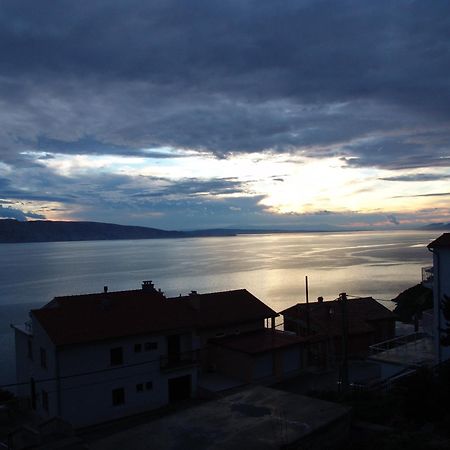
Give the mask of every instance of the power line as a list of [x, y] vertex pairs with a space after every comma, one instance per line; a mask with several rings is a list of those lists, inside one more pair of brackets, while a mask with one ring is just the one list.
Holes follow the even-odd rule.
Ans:
[[[158, 358], [154, 359], [132, 364], [126, 364], [115, 367], [112, 367], [101, 369], [74, 374], [57, 377], [53, 377], [37, 380], [33, 380], [37, 383], [42, 383], [47, 382], [67, 379], [89, 375], [114, 371], [122, 370], [126, 368], [143, 366], [144, 365], [157, 362], [161, 362], [162, 359], [167, 358], [167, 356], [161, 356]], [[24, 382], [0, 385], [0, 389], [2, 389], [24, 385], [28, 385], [29, 381]], [[189, 352], [195, 352], [200, 351], [206, 349], [204, 347], [197, 349]], [[188, 351], [183, 353], [189, 353]]]

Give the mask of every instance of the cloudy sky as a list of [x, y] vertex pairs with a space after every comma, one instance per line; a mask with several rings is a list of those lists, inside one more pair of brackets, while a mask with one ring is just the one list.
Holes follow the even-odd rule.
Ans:
[[80, 0], [1, 0], [0, 11], [0, 216], [20, 219], [89, 220], [177, 229], [230, 227], [325, 228], [330, 227], [365, 228], [414, 226], [450, 220], [450, 3], [446, 0], [338, 0]]

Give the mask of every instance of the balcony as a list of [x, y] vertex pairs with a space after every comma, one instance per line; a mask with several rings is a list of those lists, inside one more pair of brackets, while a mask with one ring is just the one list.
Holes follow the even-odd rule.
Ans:
[[175, 370], [197, 365], [199, 361], [199, 356], [197, 350], [193, 350], [191, 351], [183, 352], [164, 355], [160, 357], [160, 366], [161, 370]]
[[431, 267], [423, 267], [422, 270], [422, 285], [427, 288], [432, 289], [433, 285], [434, 275], [434, 269], [431, 265]]
[[381, 362], [398, 364], [407, 367], [415, 367], [434, 364], [435, 357], [434, 352], [434, 347], [432, 338], [426, 333], [420, 332], [416, 332], [408, 335], [402, 336], [370, 346], [370, 359]]

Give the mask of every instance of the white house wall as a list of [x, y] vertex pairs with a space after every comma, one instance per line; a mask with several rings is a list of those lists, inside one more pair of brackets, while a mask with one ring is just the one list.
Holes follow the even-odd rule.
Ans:
[[[44, 418], [52, 416], [57, 409], [56, 397], [50, 395], [49, 393], [56, 389], [56, 378], [55, 347], [44, 330], [37, 321], [32, 318], [32, 335], [30, 336], [16, 329], [16, 365], [18, 382], [27, 384], [19, 385], [18, 392], [19, 397], [31, 398], [31, 379], [33, 378], [35, 382], [36, 406], [36, 412]], [[43, 391], [45, 391], [48, 395], [48, 410], [44, 408], [43, 399]], [[45, 350], [45, 355], [46, 367], [41, 366], [41, 349]], [[32, 360], [28, 355], [28, 339], [32, 344]]]
[[[33, 328], [33, 359], [28, 358], [28, 335], [16, 329], [16, 352], [18, 381], [28, 383], [22, 386], [20, 394], [24, 397], [30, 397], [30, 386], [29, 381], [32, 376], [36, 381], [37, 406], [36, 411], [43, 418], [59, 416], [70, 422], [77, 427], [85, 426], [161, 407], [169, 402], [168, 389], [168, 379], [190, 374], [193, 394], [195, 393], [197, 382], [195, 367], [161, 370], [161, 357], [167, 355], [167, 337], [162, 335], [146, 335], [56, 348], [38, 322], [34, 319]], [[190, 351], [192, 347], [192, 333], [181, 333], [180, 342], [180, 352]], [[111, 365], [111, 348], [122, 347], [123, 364]], [[123, 387], [125, 395], [123, 404], [113, 406], [112, 391]], [[46, 351], [47, 369], [40, 366], [40, 347]], [[43, 408], [42, 389], [48, 394], [48, 411]], [[145, 350], [145, 343], [157, 343], [157, 349]], [[141, 344], [141, 352], [135, 352], [135, 344]], [[143, 389], [137, 390], [137, 385], [142, 385]]]
[[[434, 250], [434, 284], [433, 288], [434, 294], [434, 306], [436, 326], [442, 329], [447, 327], [445, 318], [441, 312], [440, 303], [445, 295], [450, 296], [450, 248], [440, 247], [435, 249]], [[436, 339], [436, 346], [437, 362], [444, 361], [450, 358], [450, 347], [445, 347], [440, 344], [438, 339]], [[440, 335], [437, 332], [436, 335]]]

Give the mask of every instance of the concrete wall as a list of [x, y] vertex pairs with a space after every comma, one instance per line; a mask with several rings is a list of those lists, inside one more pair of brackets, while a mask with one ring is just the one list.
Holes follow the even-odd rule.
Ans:
[[380, 366], [380, 373], [381, 379], [385, 380], [398, 374], [405, 370], [405, 366], [400, 364], [395, 364], [383, 361], [378, 361], [377, 359], [376, 363]]
[[215, 371], [251, 383], [253, 375], [253, 363], [249, 355], [231, 350], [211, 343], [208, 354], [208, 359], [211, 366]]
[[[161, 357], [167, 355], [167, 335], [151, 335], [131, 337], [80, 345], [74, 345], [56, 348], [52, 343], [38, 322], [34, 320], [32, 337], [16, 329], [16, 354], [19, 382], [28, 382], [32, 376], [35, 380], [37, 398], [36, 411], [43, 419], [58, 416], [79, 427], [110, 420], [160, 407], [169, 403], [168, 380], [185, 375], [191, 375], [191, 394], [195, 395], [197, 384], [197, 366], [188, 365], [161, 369]], [[185, 352], [192, 350], [192, 332], [187, 332], [180, 335], [180, 351]], [[123, 364], [111, 365], [111, 348], [122, 348]], [[124, 389], [124, 403], [119, 405], [113, 405], [113, 389]], [[30, 398], [30, 384], [21, 387], [20, 396]], [[45, 349], [47, 366], [43, 368], [40, 363], [40, 348]], [[28, 357], [28, 339], [33, 341], [33, 360]], [[46, 392], [48, 400], [48, 411], [44, 408], [42, 391]], [[146, 351], [146, 343], [156, 343], [156, 349], [153, 344]], [[135, 350], [135, 344], [141, 344], [140, 351]]]
[[[20, 383], [27, 383], [18, 386], [17, 394], [21, 398], [27, 398], [32, 406], [32, 386], [31, 379], [34, 379], [35, 393], [34, 397], [35, 403], [35, 410], [42, 418], [48, 418], [56, 415], [58, 409], [58, 405], [56, 397], [50, 394], [56, 391], [57, 383], [55, 380], [57, 375], [57, 365], [55, 357], [55, 347], [44, 330], [36, 320], [32, 319], [32, 335], [22, 331], [15, 329], [15, 341], [16, 359], [17, 381]], [[31, 359], [28, 353], [28, 342], [31, 342]], [[41, 349], [44, 354], [44, 367], [41, 363]], [[48, 404], [44, 399], [44, 395], [48, 400]]]
[[303, 359], [306, 357], [300, 346], [290, 347], [252, 355], [225, 348], [218, 345], [211, 344], [209, 354], [210, 360], [217, 372], [248, 382], [253, 382], [262, 381], [270, 379], [279, 379], [296, 374], [304, 367], [304, 363]]

